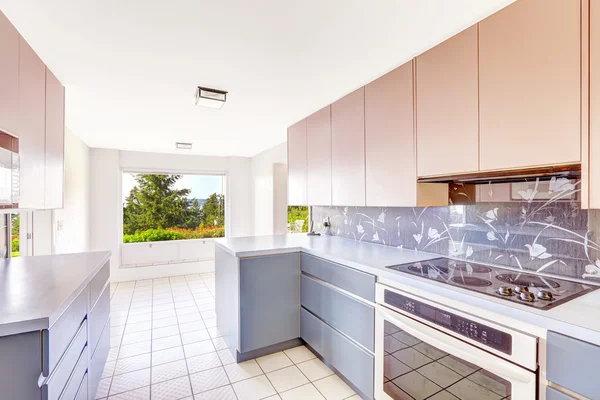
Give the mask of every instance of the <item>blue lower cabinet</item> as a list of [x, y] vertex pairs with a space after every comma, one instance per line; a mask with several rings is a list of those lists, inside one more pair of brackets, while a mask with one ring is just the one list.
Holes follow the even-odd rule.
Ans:
[[260, 257], [244, 258], [240, 260], [239, 274], [240, 278], [239, 288], [240, 326], [240, 353], [245, 353], [275, 345], [298, 338], [300, 333], [299, 319], [300, 299], [300, 290], [299, 283], [300, 277], [299, 256], [297, 252], [288, 254]]
[[[598, 373], [600, 362], [600, 346], [578, 340], [549, 330], [547, 338], [547, 379], [556, 384], [590, 399], [600, 399], [600, 384], [598, 384]], [[558, 399], [563, 399], [560, 397], [554, 397]]]
[[374, 399], [374, 356], [354, 343], [339, 332], [334, 329], [302, 307], [301, 312], [301, 335], [302, 339], [333, 367], [340, 373], [359, 390], [361, 395], [369, 399]]
[[375, 290], [376, 276], [339, 264], [328, 261], [324, 259], [303, 253], [301, 255], [301, 269], [304, 273], [315, 277], [319, 279], [369, 301], [375, 302]]
[[356, 299], [306, 275], [301, 275], [301, 302], [302, 306], [336, 329], [340, 331], [362, 345], [371, 352], [374, 352], [374, 345], [375, 335], [374, 331], [375, 319], [375, 311], [374, 307]]
[[88, 394], [88, 399], [95, 399], [97, 390], [103, 373], [110, 349], [110, 318], [106, 323], [104, 327], [97, 346], [90, 359], [88, 367], [88, 373], [86, 378], [87, 382]]

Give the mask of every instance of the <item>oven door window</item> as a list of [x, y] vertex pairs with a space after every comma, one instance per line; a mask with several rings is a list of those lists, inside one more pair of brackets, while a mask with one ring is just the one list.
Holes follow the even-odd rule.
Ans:
[[448, 354], [412, 336], [390, 322], [384, 321], [384, 392], [393, 399], [403, 400], [408, 399], [454, 400], [458, 399], [475, 400], [509, 399], [512, 391], [510, 382], [482, 368], [454, 356]]

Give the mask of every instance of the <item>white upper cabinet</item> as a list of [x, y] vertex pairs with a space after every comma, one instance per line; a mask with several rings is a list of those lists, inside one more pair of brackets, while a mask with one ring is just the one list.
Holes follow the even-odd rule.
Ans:
[[477, 26], [473, 26], [438, 45], [416, 58], [417, 158], [417, 172], [420, 177], [445, 175], [475, 172], [479, 169], [478, 63]]
[[51, 71], [46, 68], [46, 110], [45, 114], [46, 120], [45, 159], [45, 209], [57, 209], [63, 207], [64, 177], [64, 105], [65, 103], [64, 88]]
[[[596, 1], [591, 1], [589, 11], [590, 15], [589, 58], [589, 123], [589, 141], [585, 141], [589, 146], [589, 153], [586, 151], [586, 161], [589, 163], [589, 175], [582, 176], [586, 181], [588, 192], [582, 194], [587, 197], [582, 202], [590, 208], [600, 209], [600, 4]], [[584, 172], [587, 172], [584, 167]]]
[[520, 0], [482, 21], [479, 26], [480, 126], [480, 170], [516, 169], [520, 168], [581, 162], [581, 4], [579, 0]]
[[17, 31], [1, 11], [0, 13], [0, 113], [0, 130], [15, 136], [18, 136], [19, 120], [18, 108], [19, 74], [19, 45], [20, 37]]
[[320, 205], [324, 206], [331, 205], [332, 186], [331, 173], [332, 168], [331, 149], [331, 107], [327, 106], [306, 118], [306, 145], [307, 151], [306, 155], [307, 165], [307, 192], [308, 204], [313, 205]]
[[19, 95], [18, 99], [19, 113], [19, 131], [20, 181], [20, 208], [45, 209], [45, 121], [46, 89], [45, 84], [46, 66], [24, 39], [21, 37], [19, 56]]
[[306, 133], [306, 118], [288, 128], [288, 204], [297, 206], [302, 205], [307, 205], [307, 161], [306, 152], [307, 148]]
[[332, 142], [332, 204], [342, 206], [365, 206], [365, 118], [365, 91], [363, 87], [342, 98], [331, 105]]

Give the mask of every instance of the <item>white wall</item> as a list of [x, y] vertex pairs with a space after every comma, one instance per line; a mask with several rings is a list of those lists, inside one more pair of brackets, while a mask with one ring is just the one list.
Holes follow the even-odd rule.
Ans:
[[276, 233], [285, 233], [287, 229], [287, 169], [285, 166], [287, 163], [287, 143], [282, 143], [258, 154], [252, 158], [251, 163], [252, 171], [254, 226], [252, 234], [257, 235], [270, 235]]
[[288, 179], [288, 172], [287, 163], [276, 163], [274, 166], [274, 199], [273, 210], [274, 218], [273, 225], [274, 223], [273, 234], [285, 234], [288, 232], [287, 225], [288, 217], [287, 213], [288, 201]]
[[88, 251], [90, 246], [90, 213], [90, 150], [87, 145], [68, 129], [65, 130], [64, 189], [64, 209], [54, 210], [52, 219], [54, 239], [53, 243], [54, 253], [71, 253]]
[[144, 279], [152, 277], [175, 275], [190, 273], [189, 265], [175, 264], [162, 267], [158, 266], [120, 269], [120, 263], [122, 240], [122, 188], [121, 181], [122, 171], [212, 174], [226, 174], [225, 198], [226, 208], [226, 236], [245, 236], [253, 234], [253, 222], [251, 164], [250, 158], [242, 157], [212, 157], [191, 155], [147, 153], [92, 148], [90, 152], [91, 156], [91, 207], [90, 212], [91, 234], [91, 250], [110, 250], [113, 254], [111, 260], [111, 279], [116, 280]]
[[120, 263], [121, 225], [120, 217], [122, 205], [120, 197], [121, 187], [121, 175], [119, 165], [119, 150], [91, 148], [90, 154], [90, 250], [108, 250], [112, 252], [111, 261], [111, 276], [117, 276]]

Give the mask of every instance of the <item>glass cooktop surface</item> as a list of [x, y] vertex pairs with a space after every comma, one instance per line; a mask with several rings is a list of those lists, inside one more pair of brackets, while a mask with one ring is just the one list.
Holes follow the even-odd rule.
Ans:
[[479, 264], [462, 260], [456, 260], [443, 257], [421, 262], [391, 266], [387, 268], [484, 294], [509, 301], [543, 310], [549, 309], [596, 289], [596, 287], [562, 279], [548, 277], [496, 267]]

